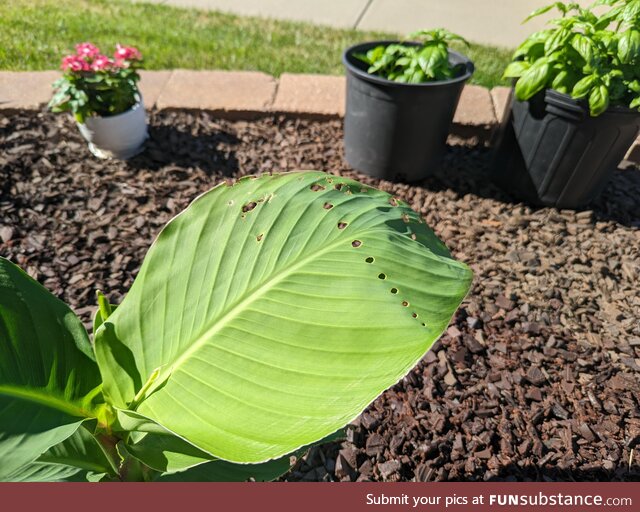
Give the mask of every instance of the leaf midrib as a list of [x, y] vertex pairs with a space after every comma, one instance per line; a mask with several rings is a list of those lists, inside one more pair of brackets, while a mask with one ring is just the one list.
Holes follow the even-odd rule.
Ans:
[[10, 398], [15, 398], [24, 400], [51, 408], [63, 412], [72, 416], [84, 418], [96, 417], [88, 411], [71, 402], [40, 388], [35, 388], [19, 387], [7, 385], [0, 385], [0, 396], [4, 395]]
[[[235, 317], [237, 312], [240, 311], [263, 295], [267, 291], [286, 277], [294, 273], [310, 261], [323, 255], [342, 244], [348, 243], [348, 238], [343, 235], [339, 239], [328, 245], [323, 250], [315, 252], [293, 265], [289, 266], [278, 272], [258, 287], [248, 292], [248, 296], [238, 302], [219, 318], [214, 324], [199, 335], [195, 337], [195, 341], [183, 352], [167, 370], [168, 373], [173, 373], [179, 368], [210, 339], [215, 333], [219, 331], [231, 320]], [[371, 234], [380, 229], [373, 229], [364, 233]], [[364, 236], [361, 232], [357, 236]]]

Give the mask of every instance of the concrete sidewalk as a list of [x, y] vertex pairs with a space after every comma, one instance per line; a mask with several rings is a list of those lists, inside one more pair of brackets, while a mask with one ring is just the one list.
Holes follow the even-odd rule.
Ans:
[[[133, 0], [184, 7], [216, 10], [238, 14], [309, 22], [341, 28], [354, 28], [362, 30], [376, 30], [405, 35], [423, 28], [445, 27], [474, 42], [512, 48], [517, 46], [526, 36], [543, 27], [546, 20], [557, 16], [551, 13], [522, 25], [522, 20], [535, 9], [550, 2], [546, 0], [424, 0], [232, 0]], [[594, 0], [573, 0], [584, 6], [590, 5]]]

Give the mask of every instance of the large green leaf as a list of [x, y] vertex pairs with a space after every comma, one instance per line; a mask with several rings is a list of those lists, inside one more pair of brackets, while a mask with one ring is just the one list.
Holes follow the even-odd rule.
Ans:
[[37, 462], [32, 462], [6, 475], [2, 480], [12, 482], [75, 482], [87, 481], [87, 472], [79, 468], [60, 464]]
[[0, 257], [0, 479], [4, 479], [17, 470], [35, 459], [52, 446], [71, 436], [85, 419], [93, 415], [91, 400], [99, 389], [100, 378], [86, 331], [79, 320], [68, 307], [8, 260]]
[[261, 481], [271, 481], [285, 473], [290, 469], [290, 456], [301, 457], [313, 446], [345, 439], [345, 429], [341, 429], [312, 445], [303, 447], [291, 454], [266, 462], [255, 464], [238, 464], [217, 459], [209, 454], [198, 449], [177, 436], [166, 433], [162, 434], [152, 433], [143, 434], [140, 439], [133, 443], [127, 445], [128, 452], [149, 467], [166, 475], [181, 472], [193, 468], [206, 465], [201, 472], [193, 473], [199, 479], [204, 479], [206, 474], [218, 476], [209, 481], [245, 481], [251, 478]]
[[53, 446], [38, 458], [38, 462], [71, 466], [95, 473], [105, 473], [116, 474], [116, 468], [113, 467], [104, 453], [96, 439], [86, 428], [82, 427], [77, 430], [74, 434], [61, 443]]
[[187, 470], [173, 473], [162, 474], [154, 481], [165, 482], [244, 482], [251, 479], [260, 482], [268, 482], [273, 480], [286, 473], [290, 468], [290, 463], [288, 455], [270, 461], [254, 464], [244, 464], [234, 463], [222, 460], [218, 460], [193, 467]]
[[234, 186], [220, 185], [202, 196], [166, 226], [148, 253], [129, 294], [96, 333], [96, 353], [106, 393], [117, 408], [131, 408], [212, 455], [228, 461], [254, 463], [276, 458], [320, 439], [348, 423], [378, 395], [408, 372], [441, 334], [469, 288], [472, 275], [467, 266], [452, 259], [445, 247], [414, 211], [385, 193], [347, 179], [316, 172], [301, 172], [239, 180]]

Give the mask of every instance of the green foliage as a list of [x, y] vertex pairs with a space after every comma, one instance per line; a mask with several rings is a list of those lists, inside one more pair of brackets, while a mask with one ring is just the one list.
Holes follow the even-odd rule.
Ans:
[[407, 373], [440, 335], [470, 287], [471, 271], [454, 259], [417, 214], [385, 193], [348, 179], [312, 171], [244, 178], [232, 186], [222, 184], [197, 199], [163, 229], [149, 251], [129, 292], [117, 309], [99, 292], [93, 347], [79, 320], [67, 307], [8, 260], [0, 258], [0, 480], [203, 480], [272, 480], [289, 469], [291, 455], [300, 456], [308, 446], [341, 436], [341, 429], [383, 391]]
[[[557, 2], [534, 11], [526, 20], [554, 9], [560, 10], [562, 17], [551, 21], [553, 27], [535, 33], [522, 43], [515, 53], [503, 76], [507, 78], [516, 78], [515, 94], [523, 102], [547, 87], [588, 102], [591, 116], [599, 116], [611, 105], [620, 105], [638, 109], [639, 100], [638, 81], [640, 77], [640, 0], [600, 0], [590, 8], [584, 8], [577, 4]], [[605, 5], [610, 8], [601, 15], [596, 15], [591, 8]]]
[[51, 447], [63, 441], [74, 433], [84, 421], [99, 417], [100, 383], [99, 373], [87, 334], [81, 323], [70, 309], [17, 267], [5, 259], [0, 259], [0, 480], [34, 460]]
[[404, 83], [420, 83], [450, 79], [460, 75], [463, 70], [460, 66], [452, 66], [448, 57], [448, 47], [451, 42], [456, 41], [468, 46], [468, 42], [458, 35], [452, 33], [445, 29], [435, 29], [431, 30], [421, 30], [408, 36], [421, 42], [417, 46], [404, 43], [377, 46], [363, 54], [354, 55], [359, 59], [369, 65], [368, 73], [383, 77], [389, 80]]

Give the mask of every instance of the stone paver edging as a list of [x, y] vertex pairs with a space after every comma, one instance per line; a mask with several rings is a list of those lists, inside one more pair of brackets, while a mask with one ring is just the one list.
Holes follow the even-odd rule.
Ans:
[[[140, 86], [146, 109], [199, 109], [211, 111], [222, 117], [238, 119], [249, 119], [275, 113], [314, 118], [338, 118], [344, 116], [345, 94], [345, 77], [337, 76], [285, 73], [278, 79], [264, 73], [254, 71], [178, 70], [142, 71]], [[507, 111], [510, 100], [510, 88], [498, 87], [491, 90], [475, 85], [466, 85], [463, 91], [455, 115], [451, 131], [452, 135], [486, 144], [490, 143]], [[37, 110], [50, 100], [52, 90], [51, 85], [60, 74], [56, 71], [26, 72], [6, 72], [0, 72], [0, 115], [21, 110]], [[627, 159], [640, 164], [640, 136], [627, 155]]]

